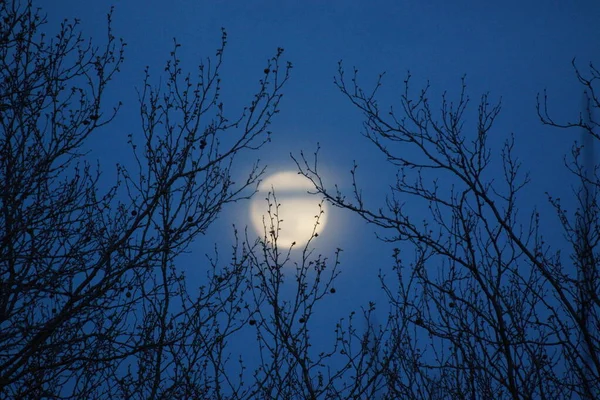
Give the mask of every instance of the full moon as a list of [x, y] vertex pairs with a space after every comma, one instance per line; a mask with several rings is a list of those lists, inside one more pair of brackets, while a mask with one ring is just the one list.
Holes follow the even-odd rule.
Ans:
[[251, 204], [250, 214], [255, 229], [262, 238], [266, 234], [267, 240], [272, 246], [275, 232], [277, 239], [277, 247], [288, 248], [292, 245], [296, 248], [307, 243], [312, 236], [313, 232], [320, 233], [324, 229], [326, 222], [326, 214], [320, 212], [325, 210], [325, 203], [321, 203], [320, 198], [307, 192], [315, 188], [309, 179], [295, 172], [287, 171], [271, 175], [261, 182]]

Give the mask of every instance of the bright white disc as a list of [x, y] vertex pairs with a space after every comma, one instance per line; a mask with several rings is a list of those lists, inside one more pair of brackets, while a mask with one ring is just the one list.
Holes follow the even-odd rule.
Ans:
[[[277, 230], [277, 247], [288, 248], [295, 242], [294, 248], [302, 246], [309, 240], [315, 231], [315, 223], [317, 234], [322, 231], [326, 222], [326, 214], [320, 212], [325, 210], [325, 203], [321, 204], [320, 197], [306, 193], [315, 188], [307, 178], [295, 172], [288, 171], [274, 174], [262, 181], [258, 188], [258, 192], [252, 199], [250, 212], [254, 228], [261, 238], [265, 236], [265, 226], [266, 230], [267, 241], [272, 244], [273, 240], [271, 229]], [[277, 209], [273, 196], [273, 192], [279, 205]], [[271, 203], [271, 216], [268, 212], [269, 207], [268, 203]]]

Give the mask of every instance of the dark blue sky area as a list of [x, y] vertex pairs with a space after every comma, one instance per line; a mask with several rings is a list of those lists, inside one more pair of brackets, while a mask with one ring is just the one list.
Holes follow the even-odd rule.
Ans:
[[[182, 46], [180, 55], [185, 67], [192, 72], [202, 57], [213, 56], [224, 26], [229, 34], [223, 73], [223, 101], [227, 109], [238, 110], [250, 101], [267, 59], [281, 46], [294, 68], [282, 102], [282, 111], [273, 124], [273, 144], [259, 152], [241, 157], [240, 171], [258, 156], [268, 165], [271, 172], [294, 167], [288, 153], [313, 152], [318, 141], [322, 148], [322, 167], [329, 182], [348, 187], [350, 166], [355, 159], [359, 165], [359, 176], [370, 204], [383, 206], [384, 194], [393, 177], [379, 153], [361, 136], [361, 116], [339, 92], [332, 82], [340, 59], [349, 70], [356, 65], [363, 83], [369, 86], [382, 71], [387, 72], [380, 98], [380, 105], [395, 105], [408, 69], [412, 74], [415, 94], [429, 80], [432, 86], [430, 99], [437, 99], [445, 89], [452, 95], [459, 93], [461, 76], [465, 74], [472, 102], [466, 116], [467, 126], [476, 122], [478, 99], [483, 92], [489, 91], [492, 99], [502, 99], [503, 109], [490, 139], [500, 144], [513, 132], [515, 136], [517, 152], [523, 162], [523, 169], [531, 171], [532, 183], [521, 197], [524, 218], [533, 205], [539, 206], [551, 240], [560, 240], [556, 216], [546, 204], [545, 191], [567, 196], [571, 182], [562, 160], [579, 133], [541, 126], [535, 111], [536, 94], [548, 88], [551, 108], [558, 119], [578, 116], [582, 94], [570, 64], [574, 56], [584, 72], [590, 61], [600, 65], [600, 2], [596, 0], [482, 1], [252, 1], [132, 0], [115, 2], [114, 32], [128, 43], [124, 68], [114, 83], [106, 103], [123, 101], [124, 107], [116, 122], [91, 144], [94, 156], [100, 159], [108, 176], [114, 169], [111, 165], [128, 157], [127, 133], [140, 134], [135, 87], [141, 85], [144, 66], [149, 65], [158, 77], [172, 47], [174, 36]], [[381, 296], [375, 271], [391, 267], [391, 248], [375, 240], [373, 230], [354, 216], [334, 209], [318, 250], [331, 255], [336, 247], [344, 248], [338, 296], [327, 304], [337, 308], [335, 319], [349, 307], [355, 308]], [[112, 1], [59, 0], [45, 3], [52, 24], [62, 18], [80, 17], [84, 34], [103, 40], [106, 13]], [[247, 224], [247, 203], [226, 210], [206, 237], [201, 237], [185, 260], [193, 277], [203, 255], [215, 242], [227, 251], [232, 223]], [[425, 207], [410, 205], [418, 213]]]

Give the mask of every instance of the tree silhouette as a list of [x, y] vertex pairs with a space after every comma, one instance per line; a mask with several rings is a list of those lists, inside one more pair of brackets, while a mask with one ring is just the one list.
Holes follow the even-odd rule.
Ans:
[[[114, 36], [109, 12], [107, 41], [99, 47], [78, 34], [78, 21], [64, 21], [55, 37], [41, 33], [47, 19], [30, 2], [14, 0], [0, 3], [0, 100], [1, 108], [0, 165], [0, 391], [3, 398], [53, 398], [57, 396], [76, 398], [200, 398], [221, 384], [224, 341], [250, 318], [239, 310], [234, 294], [244, 282], [243, 261], [234, 259], [228, 270], [215, 263], [207, 271], [211, 280], [195, 294], [188, 293], [182, 273], [175, 268], [174, 259], [200, 234], [206, 230], [226, 204], [248, 197], [247, 188], [254, 188], [262, 172], [256, 165], [243, 182], [231, 181], [232, 164], [240, 153], [262, 147], [269, 139], [268, 127], [278, 108], [282, 88], [288, 78], [291, 65], [281, 65], [282, 48], [269, 60], [251, 103], [234, 118], [227, 116], [220, 98], [220, 70], [226, 42], [225, 31], [215, 59], [199, 65], [197, 76], [184, 73], [177, 52], [177, 42], [166, 64], [162, 85], [154, 84], [148, 67], [139, 94], [142, 138], [130, 136], [133, 167], [117, 166], [117, 182], [105, 191], [99, 183], [100, 172], [86, 160], [83, 145], [95, 133], [112, 121], [120, 107], [107, 108], [104, 103], [105, 90], [123, 62], [125, 43]], [[214, 316], [226, 313], [231, 318], [225, 327]]]
[[[518, 196], [530, 180], [515, 157], [512, 137], [496, 152], [488, 140], [501, 107], [483, 95], [471, 131], [467, 128], [468, 102], [465, 82], [455, 102], [443, 95], [438, 116], [426, 88], [413, 95], [407, 77], [398, 110], [384, 111], [376, 99], [382, 76], [372, 92], [361, 89], [356, 70], [349, 84], [341, 63], [335, 82], [341, 91], [365, 116], [365, 135], [398, 172], [384, 206], [371, 205], [361, 194], [357, 165], [352, 170], [353, 193], [330, 190], [319, 174], [318, 160], [296, 159], [301, 173], [311, 179], [323, 200], [357, 214], [384, 232], [393, 257], [393, 272], [380, 272], [381, 283], [388, 300], [389, 316], [376, 319], [375, 302], [334, 321], [329, 343], [315, 320], [323, 303], [339, 291], [340, 248], [330, 258], [313, 252], [321, 210], [308, 244], [301, 248], [280, 246], [277, 239], [282, 226], [276, 192], [268, 192], [264, 234], [257, 240], [234, 226], [231, 252], [224, 258], [218, 250], [201, 266], [206, 275], [200, 287], [193, 287], [178, 266], [179, 256], [206, 231], [227, 205], [253, 196], [264, 171], [257, 162], [243, 180], [234, 183], [232, 172], [239, 155], [263, 148], [270, 140], [269, 126], [275, 115], [292, 66], [284, 61], [281, 47], [259, 72], [257, 91], [238, 114], [228, 111], [221, 99], [221, 71], [227, 40], [225, 30], [215, 56], [200, 63], [194, 75], [184, 71], [177, 40], [159, 77], [147, 66], [138, 89], [140, 129], [129, 136], [130, 162], [117, 165], [117, 178], [109, 187], [100, 179], [100, 164], [92, 165], [85, 149], [91, 138], [111, 126], [121, 104], [106, 105], [107, 89], [124, 61], [125, 43], [114, 36], [111, 26], [112, 10], [107, 15], [107, 42], [98, 45], [81, 37], [77, 21], [63, 21], [56, 35], [44, 35], [45, 16], [29, 0], [0, 2], [0, 373], [0, 398], [129, 399], [330, 399], [597, 398], [600, 392], [598, 237], [598, 170], [585, 162], [581, 146], [575, 145], [566, 166], [582, 184], [574, 197], [578, 210], [566, 210], [560, 199], [549, 196], [572, 251], [569, 256], [543, 241], [539, 211], [519, 212]], [[599, 139], [597, 84], [600, 74], [592, 65], [587, 76], [574, 69], [586, 92], [584, 112], [577, 122], [560, 124], [551, 119], [545, 94], [538, 100], [538, 113], [543, 123], [558, 127], [583, 129], [587, 138]], [[410, 214], [402, 203], [406, 198], [425, 204], [430, 214], [424, 218]], [[246, 355], [231, 349], [242, 341]]]
[[[545, 242], [540, 227], [541, 214], [535, 209], [527, 213], [519, 210], [518, 196], [530, 181], [514, 153], [515, 140], [511, 136], [500, 150], [491, 148], [489, 139], [501, 105], [493, 104], [487, 93], [480, 98], [473, 128], [468, 128], [469, 100], [464, 79], [457, 99], [453, 101], [443, 94], [439, 114], [429, 96], [429, 86], [413, 95], [408, 74], [398, 106], [386, 110], [377, 101], [377, 93], [382, 84], [382, 74], [372, 90], [362, 89], [356, 69], [349, 82], [341, 62], [335, 82], [339, 89], [364, 116], [364, 135], [398, 172], [382, 207], [368, 203], [361, 194], [357, 164], [352, 170], [353, 193], [344, 193], [323, 181], [318, 170], [318, 152], [311, 161], [303, 155], [296, 161], [301, 172], [313, 182], [317, 191], [332, 204], [357, 214], [387, 234], [382, 238], [393, 246], [395, 281], [382, 274], [381, 281], [391, 306], [380, 358], [389, 398], [514, 398], [597, 398], [600, 394], [600, 278], [598, 274], [598, 233], [597, 168], [586, 175], [581, 145], [573, 147], [572, 160], [565, 164], [582, 184], [575, 197], [577, 210], [566, 210], [559, 199], [549, 195], [548, 200], [557, 213], [572, 253], [568, 257]], [[585, 87], [587, 95], [582, 117], [575, 123], [558, 124], [549, 116], [546, 95], [538, 100], [538, 113], [543, 123], [558, 127], [585, 129], [587, 137], [599, 138], [599, 126], [592, 113], [600, 104], [597, 94], [598, 71], [592, 65], [587, 78], [575, 67], [577, 78]], [[422, 217], [408, 213], [403, 202], [419, 202], [427, 206], [428, 216]], [[499, 165], [502, 176], [492, 172]]]
[[[112, 122], [121, 105], [105, 106], [106, 89], [124, 61], [125, 43], [114, 36], [111, 26], [112, 12], [108, 13], [107, 42], [101, 45], [85, 40], [78, 31], [78, 21], [64, 21], [55, 37], [41, 34], [46, 18], [30, 1], [14, 0], [0, 4], [2, 66], [0, 70], [0, 242], [0, 398], [149, 399], [361, 398], [373, 392], [379, 369], [366, 333], [358, 332], [352, 318], [340, 321], [331, 337], [331, 350], [318, 352], [313, 349], [314, 313], [320, 301], [337, 293], [333, 283], [339, 272], [338, 250], [332, 260], [312, 253], [311, 243], [317, 236], [316, 229], [304, 249], [284, 248], [277, 244], [281, 221], [275, 192], [266, 195], [269, 212], [263, 237], [257, 241], [235, 230], [231, 255], [224, 260], [217, 250], [202, 267], [207, 275], [200, 287], [192, 287], [178, 266], [178, 258], [198, 236], [204, 233], [227, 204], [247, 199], [255, 192], [264, 170], [256, 163], [244, 181], [234, 183], [231, 173], [239, 154], [262, 148], [270, 139], [269, 123], [278, 111], [282, 88], [288, 80], [292, 64], [283, 62], [281, 48], [267, 61], [254, 96], [235, 118], [226, 113], [221, 98], [221, 65], [226, 43], [225, 31], [215, 57], [200, 64], [196, 75], [186, 74], [178, 54], [179, 44], [176, 40], [160, 78], [155, 78], [147, 66], [138, 93], [141, 131], [126, 138], [132, 155], [127, 163], [118, 164], [116, 181], [108, 187], [100, 179], [100, 165], [91, 165], [84, 146]], [[257, 358], [236, 358], [230, 347], [235, 340], [249, 342]]]

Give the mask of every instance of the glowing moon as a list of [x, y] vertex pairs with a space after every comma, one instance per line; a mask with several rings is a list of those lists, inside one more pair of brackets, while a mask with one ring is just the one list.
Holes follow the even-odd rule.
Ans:
[[[269, 243], [273, 244], [273, 233], [277, 233], [277, 246], [281, 248], [289, 248], [295, 242], [294, 247], [303, 246], [310, 239], [314, 232], [320, 234], [326, 223], [326, 214], [320, 212], [325, 210], [325, 203], [321, 204], [320, 199], [316, 196], [307, 193], [310, 189], [314, 190], [313, 184], [305, 177], [295, 172], [287, 171], [274, 174], [262, 181], [258, 188], [258, 192], [252, 199], [250, 212], [252, 221], [255, 229], [260, 236], [264, 238], [266, 226], [266, 236]], [[269, 216], [269, 204], [271, 204], [271, 213]], [[275, 203], [273, 192], [276, 199]]]

